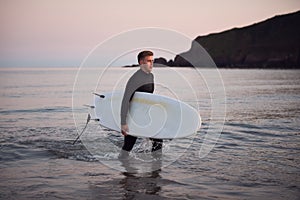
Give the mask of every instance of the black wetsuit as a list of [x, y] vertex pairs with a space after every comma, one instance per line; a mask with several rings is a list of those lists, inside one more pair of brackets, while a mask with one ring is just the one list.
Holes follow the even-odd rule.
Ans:
[[[153, 93], [154, 89], [154, 77], [152, 73], [147, 73], [140, 69], [134, 73], [128, 81], [126, 87], [122, 102], [121, 111], [121, 125], [123, 125], [127, 124], [126, 119], [128, 112], [129, 108], [129, 104], [133, 96], [136, 91], [141, 92]], [[135, 136], [127, 135], [124, 139], [124, 144], [122, 148], [123, 150], [127, 151], [131, 151], [135, 143], [137, 138]], [[151, 139], [152, 141], [152, 151], [154, 151], [158, 150], [162, 148], [162, 140], [160, 139]]]

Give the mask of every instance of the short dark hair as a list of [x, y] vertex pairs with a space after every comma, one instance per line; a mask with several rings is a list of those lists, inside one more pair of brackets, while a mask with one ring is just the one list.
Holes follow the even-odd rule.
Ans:
[[143, 59], [147, 56], [153, 56], [153, 52], [146, 50], [148, 51], [143, 51], [138, 54], [137, 59], [138, 57], [138, 62], [141, 62], [139, 61]]

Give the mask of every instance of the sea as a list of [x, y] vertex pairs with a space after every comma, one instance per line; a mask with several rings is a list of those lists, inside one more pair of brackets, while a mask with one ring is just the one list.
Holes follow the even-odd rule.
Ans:
[[[139, 156], [141, 152], [148, 155], [151, 142], [146, 138], [139, 138], [130, 157], [136, 160], [128, 167], [118, 157], [123, 141], [123, 136], [118, 132], [111, 131], [100, 126], [94, 115], [86, 126], [87, 116], [93, 105], [93, 91], [100, 94], [107, 91], [124, 89], [127, 80], [136, 68], [99, 68], [89, 69], [52, 67], [54, 68], [0, 68], [0, 199], [176, 199], [300, 199], [300, 70], [244, 69], [203, 69], [181, 68], [158, 68], [153, 70], [156, 82], [155, 93], [177, 98], [189, 104], [199, 111], [202, 120], [201, 128], [193, 135], [187, 138], [168, 140], [164, 142], [162, 154], [157, 158], [144, 159]], [[77, 136], [82, 133], [81, 137], [73, 144]]]

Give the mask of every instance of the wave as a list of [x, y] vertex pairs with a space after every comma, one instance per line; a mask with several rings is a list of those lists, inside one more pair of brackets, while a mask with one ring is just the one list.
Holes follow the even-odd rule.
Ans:
[[30, 113], [42, 113], [65, 112], [72, 112], [72, 108], [70, 107], [61, 106], [57, 106], [57, 107], [40, 108], [26, 109], [18, 109], [4, 110], [0, 110], [0, 114], [4, 115], [11, 114], [16, 114], [23, 113], [21, 114]]
[[98, 161], [85, 147], [80, 141], [74, 145], [73, 144], [73, 140], [54, 140], [42, 139], [39, 139], [35, 140], [19, 142], [23, 145], [25, 145], [29, 148], [32, 149], [43, 149], [47, 151], [49, 153], [50, 157], [63, 158], [67, 159], [83, 161], [90, 162], [94, 162]]

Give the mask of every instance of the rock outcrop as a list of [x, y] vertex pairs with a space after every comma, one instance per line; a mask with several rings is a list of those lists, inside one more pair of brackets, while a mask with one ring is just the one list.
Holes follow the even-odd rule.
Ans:
[[[300, 68], [300, 10], [299, 12], [274, 17], [265, 21], [242, 28], [235, 28], [224, 32], [197, 37], [193, 42], [197, 42], [204, 47], [213, 59], [218, 67], [228, 67], [251, 68]], [[190, 50], [176, 56], [172, 65], [175, 66], [191, 66], [191, 63], [187, 62], [184, 58], [193, 53], [193, 44]]]

